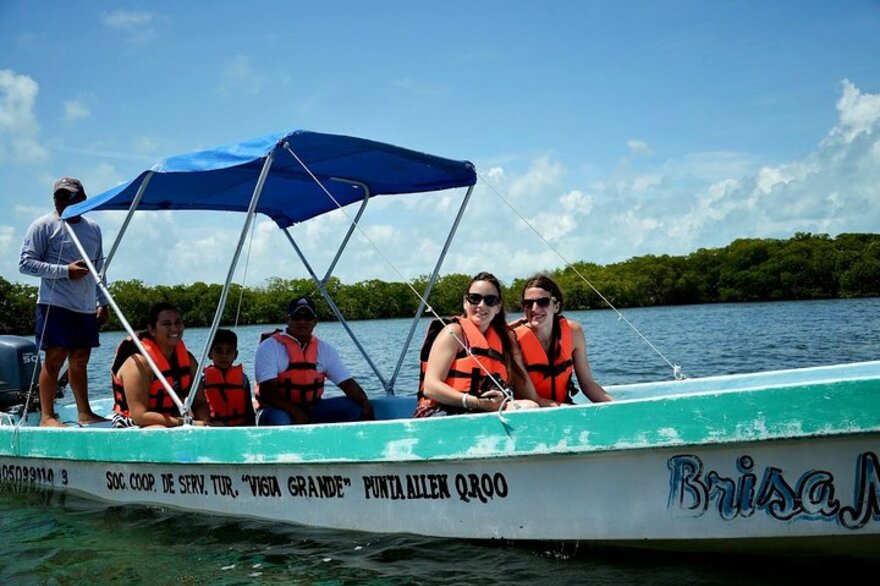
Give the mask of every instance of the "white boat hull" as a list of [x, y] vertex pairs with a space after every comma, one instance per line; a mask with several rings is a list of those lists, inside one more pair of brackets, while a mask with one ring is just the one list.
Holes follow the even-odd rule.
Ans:
[[[112, 503], [148, 505], [338, 529], [483, 539], [625, 542], [673, 541], [680, 547], [702, 549], [713, 540], [745, 540], [744, 549], [754, 540], [869, 535], [880, 545], [880, 480], [876, 437], [835, 439], [820, 443], [793, 440], [753, 445], [708, 447], [692, 450], [640, 450], [564, 456], [422, 463], [309, 465], [305, 464], [244, 465], [115, 463], [0, 458], [0, 477], [6, 484], [61, 489]], [[809, 540], [798, 546], [809, 549]]]
[[513, 412], [504, 419], [495, 414], [415, 420], [397, 417], [412, 410], [412, 398], [375, 401], [382, 421], [308, 426], [240, 428], [177, 428], [169, 430], [52, 429], [0, 424], [0, 480], [9, 486], [59, 489], [112, 503], [147, 505], [335, 529], [479, 539], [582, 542], [696, 550], [730, 550], [880, 556], [880, 384], [872, 372], [880, 370], [880, 362], [834, 371], [834, 381], [818, 370], [817, 382], [791, 382], [772, 372], [773, 385], [747, 376], [747, 389], [730, 388], [730, 379], [718, 378], [725, 390], [714, 390], [715, 381], [683, 383], [677, 396], [669, 385], [632, 390], [632, 398], [614, 403]]

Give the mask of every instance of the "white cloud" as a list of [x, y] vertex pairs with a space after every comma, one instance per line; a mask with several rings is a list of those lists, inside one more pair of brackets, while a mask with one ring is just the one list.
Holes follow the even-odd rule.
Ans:
[[83, 100], [72, 100], [64, 102], [64, 119], [70, 122], [88, 118], [91, 116], [91, 111], [88, 105]]
[[118, 9], [113, 11], [100, 14], [100, 21], [107, 27], [127, 34], [130, 42], [139, 44], [148, 42], [154, 38], [156, 34], [156, 26], [158, 23], [158, 19], [154, 13], [146, 11], [129, 11]]
[[[16, 234], [15, 227], [4, 225], [0, 225], [0, 275], [18, 275], [18, 261], [21, 243], [19, 238]], [[13, 280], [17, 277], [12, 277]]]
[[17, 247], [17, 243], [15, 233], [15, 227], [4, 225], [0, 225], [0, 255], [5, 256], [12, 254], [13, 246]]
[[680, 181], [685, 177], [691, 177], [698, 182], [716, 182], [731, 178], [740, 178], [753, 173], [761, 165], [752, 155], [745, 153], [725, 151], [714, 151], [710, 152], [699, 152], [686, 154], [679, 159], [667, 160], [662, 165], [663, 174], [670, 177], [677, 177], [676, 181]]
[[[202, 234], [193, 239], [179, 240], [173, 248], [173, 256], [181, 265], [189, 267], [205, 267], [210, 269], [214, 277], [213, 282], [223, 282], [234, 250], [230, 245], [236, 240], [225, 235], [213, 233], [214, 234]], [[193, 275], [188, 281], [206, 281], [205, 277], [200, 274], [189, 273]]]
[[15, 205], [13, 208], [13, 213], [18, 217], [24, 217], [28, 218], [33, 217], [47, 213], [47, 208], [43, 207], [35, 206], [29, 206]]
[[136, 152], [140, 154], [148, 155], [160, 152], [160, 148], [163, 142], [152, 137], [143, 136], [134, 140], [133, 147]]
[[[34, 163], [44, 161], [48, 159], [48, 154], [45, 148], [36, 140], [29, 137], [13, 137], [11, 141], [11, 158], [15, 160], [27, 163]], [[3, 155], [0, 155], [1, 160]]]
[[259, 94], [267, 80], [267, 76], [253, 65], [249, 57], [238, 54], [224, 67], [221, 73], [221, 91], [226, 94], [237, 93], [241, 93], [251, 96]]
[[[492, 165], [481, 177], [443, 266], [443, 273], [473, 273], [489, 269], [506, 282], [539, 271], [562, 267], [565, 260], [606, 264], [645, 254], [687, 254], [701, 247], [721, 247], [740, 237], [791, 237], [794, 232], [875, 232], [880, 223], [880, 111], [869, 107], [878, 96], [844, 85], [838, 120], [825, 139], [803, 157], [787, 161], [762, 162], [749, 153], [697, 152], [666, 160], [634, 162], [628, 159], [603, 175], [569, 179], [569, 170], [561, 160], [548, 156], [537, 157], [526, 167]], [[112, 278], [138, 278], [161, 283], [202, 281], [222, 282], [243, 218], [227, 213], [220, 224], [189, 214], [149, 214], [149, 220], [137, 219], [127, 247], [112, 272]], [[369, 204], [361, 225], [405, 277], [411, 278], [431, 272], [464, 190], [455, 193], [420, 196], [381, 197]], [[270, 220], [260, 219], [256, 224], [246, 283], [260, 285], [267, 277], [300, 278], [308, 276], [285, 237]], [[339, 210], [290, 229], [318, 275], [322, 277], [350, 221]], [[356, 234], [334, 273], [349, 284], [366, 278], [400, 279], [375, 250]], [[112, 166], [93, 170], [84, 180], [104, 184], [116, 178]], [[519, 212], [551, 243], [550, 247], [520, 221]], [[490, 183], [516, 209], [514, 213], [486, 183]], [[110, 230], [117, 220], [100, 222]]]
[[534, 161], [531, 167], [524, 175], [511, 179], [508, 192], [512, 200], [522, 202], [528, 201], [544, 193], [546, 189], [556, 187], [565, 175], [565, 169], [561, 162], [551, 160], [549, 157], [543, 156]]
[[837, 108], [840, 114], [840, 124], [832, 131], [831, 136], [842, 136], [846, 142], [850, 142], [861, 133], [873, 133], [880, 125], [880, 95], [864, 94], [849, 80], [842, 81], [843, 93], [837, 104]]
[[638, 247], [650, 236], [652, 232], [664, 225], [663, 219], [651, 217], [641, 213], [641, 207], [637, 206], [627, 210], [616, 218], [617, 222], [622, 225], [622, 233], [627, 235], [627, 239], [631, 245]]
[[379, 245], [390, 242], [395, 234], [393, 226], [387, 225], [373, 225], [365, 228], [364, 232], [371, 241], [376, 244]]
[[668, 224], [669, 235], [672, 239], [689, 245], [705, 224], [722, 220], [732, 207], [727, 198], [729, 193], [734, 192], [739, 189], [740, 183], [733, 179], [727, 179], [711, 185], [703, 192], [696, 195], [696, 204], [688, 214], [676, 214]]
[[[876, 130], [880, 124], [880, 96], [862, 93], [848, 81], [843, 83], [843, 95], [838, 102], [839, 121], [815, 150], [802, 159], [781, 165], [760, 167], [749, 177], [729, 177], [697, 191], [689, 203], [686, 191], [678, 195], [662, 189], [655, 193], [662, 205], [678, 211], [674, 222], [667, 219], [658, 226], [641, 226], [646, 245], [658, 252], [687, 253], [697, 246], [723, 246], [739, 236], [789, 238], [794, 232], [803, 231], [836, 234], [843, 232], [872, 232], [880, 223], [880, 168], [876, 154], [880, 151], [880, 134]], [[679, 174], [672, 183], [685, 184]]]
[[108, 27], [126, 31], [130, 31], [149, 26], [153, 20], [153, 14], [145, 11], [127, 11], [120, 9], [107, 13], [102, 13], [100, 17], [101, 21]]
[[660, 183], [663, 180], [661, 175], [653, 174], [655, 175], [648, 175], [636, 177], [632, 180], [631, 189], [635, 192], [639, 193], [644, 192]]
[[[91, 197], [121, 183], [123, 179], [119, 172], [112, 164], [102, 162], [80, 170], [77, 175], [83, 183], [87, 194]], [[13, 206], [12, 210], [17, 218], [33, 218], [46, 213], [52, 209], [51, 190], [55, 177], [46, 176], [41, 182], [45, 185], [45, 189], [37, 196], [44, 198], [35, 200], [37, 205], [24, 205], [18, 204]]]
[[578, 226], [573, 216], [569, 214], [557, 214], [542, 212], [530, 220], [530, 224], [541, 234], [550, 241], [558, 240], [567, 235]]
[[48, 159], [48, 153], [39, 141], [40, 126], [34, 110], [39, 87], [36, 81], [26, 75], [20, 75], [11, 70], [0, 70], [0, 161], [7, 159], [18, 162], [39, 162]]
[[81, 178], [86, 188], [88, 194], [95, 195], [122, 183], [125, 179], [119, 172], [113, 164], [102, 162], [93, 167], [86, 169], [83, 173]]
[[632, 139], [627, 141], [627, 146], [629, 150], [632, 154], [639, 155], [653, 155], [654, 153], [653, 149], [645, 141], [636, 139]]
[[786, 174], [782, 168], [765, 168], [760, 169], [756, 178], [757, 188], [761, 193], [766, 194], [770, 192], [774, 186], [781, 184], [785, 184], [792, 180], [792, 177]]
[[435, 207], [435, 211], [439, 214], [443, 214], [449, 212], [453, 207], [453, 198], [448, 195], [444, 195], [436, 200]]
[[503, 168], [498, 166], [494, 166], [489, 168], [485, 175], [488, 179], [496, 183], [503, 183], [506, 179]]
[[350, 222], [346, 216], [348, 210], [342, 211], [337, 209], [300, 225], [293, 227], [293, 231], [295, 238], [301, 231], [305, 231], [305, 241], [310, 242], [326, 242], [328, 238], [338, 235], [335, 241], [340, 241]]
[[579, 190], [572, 190], [559, 198], [560, 203], [566, 212], [582, 214], [584, 215], [589, 214], [593, 207], [593, 197], [585, 194]]
[[[546, 157], [538, 159], [523, 175], [512, 174], [508, 168], [493, 171], [509, 185], [509, 201], [569, 260], [583, 260], [605, 264], [644, 254], [687, 254], [701, 247], [721, 247], [740, 237], [765, 237], [788, 238], [798, 231], [820, 233], [873, 232], [880, 223], [880, 131], [880, 95], [863, 93], [846, 81], [838, 105], [839, 119], [826, 138], [804, 157], [781, 164], [762, 165], [749, 153], [717, 152], [688, 154], [678, 159], [659, 162], [657, 170], [634, 169], [623, 162], [606, 177], [592, 183], [589, 198], [579, 189], [569, 189], [562, 198], [557, 196], [568, 172], [560, 162]], [[539, 269], [563, 266], [564, 260], [555, 255], [550, 263], [540, 251], [549, 247], [527, 229], [509, 229], [519, 224], [496, 206], [481, 202], [487, 194], [477, 190], [477, 208], [485, 207], [482, 225], [465, 222], [457, 241], [467, 240], [467, 250], [480, 250], [479, 262], [455, 254], [445, 266], [451, 271], [453, 261], [472, 269], [480, 264], [509, 279]], [[500, 247], [505, 253], [492, 254]], [[584, 213], [577, 213], [583, 203]]]

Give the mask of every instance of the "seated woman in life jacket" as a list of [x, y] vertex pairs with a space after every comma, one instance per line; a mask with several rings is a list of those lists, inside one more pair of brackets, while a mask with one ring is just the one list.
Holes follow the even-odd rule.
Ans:
[[202, 386], [210, 410], [211, 426], [255, 426], [255, 413], [249, 380], [241, 364], [233, 364], [238, 356], [236, 333], [231, 330], [220, 328], [216, 332], [212, 341], [208, 355], [213, 364], [206, 366]]
[[[114, 406], [113, 427], [176, 427], [184, 424], [178, 408], [143, 356], [136, 349], [131, 339], [125, 339], [117, 350], [117, 357], [111, 370], [113, 377]], [[197, 369], [197, 360], [187, 349], [182, 339], [184, 327], [180, 311], [169, 303], [156, 303], [150, 308], [147, 331], [138, 336], [145, 349], [180, 400], [184, 401], [190, 391]], [[210, 416], [209, 410], [204, 394], [200, 392], [195, 398], [191, 408], [195, 425], [206, 425]], [[126, 353], [131, 354], [122, 360]]]
[[546, 275], [535, 275], [527, 280], [522, 290], [521, 301], [525, 317], [513, 324], [525, 367], [538, 395], [537, 401], [543, 407], [573, 404], [572, 396], [578, 392], [572, 381], [573, 372], [585, 395], [591, 402], [606, 402], [614, 400], [593, 378], [587, 354], [587, 348], [583, 328], [579, 323], [562, 316], [563, 296], [558, 284]]
[[[450, 320], [441, 330], [441, 322], [435, 322], [429, 330], [423, 349], [423, 380], [419, 390], [419, 401], [414, 417], [427, 417], [443, 412], [450, 414], [481, 412], [538, 407], [537, 403], [528, 397], [537, 397], [522, 365], [514, 337], [506, 322], [502, 301], [500, 283], [491, 273], [481, 272], [470, 281], [463, 300], [464, 315]], [[518, 399], [511, 398], [505, 393], [512, 384]]]

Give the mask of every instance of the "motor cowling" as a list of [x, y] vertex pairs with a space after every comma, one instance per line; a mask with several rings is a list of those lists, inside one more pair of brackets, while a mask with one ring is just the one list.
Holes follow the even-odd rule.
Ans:
[[37, 375], [40, 361], [39, 353], [33, 340], [17, 336], [7, 335], [0, 335], [0, 406], [7, 406], [23, 402], [32, 386], [36, 389], [37, 385]]

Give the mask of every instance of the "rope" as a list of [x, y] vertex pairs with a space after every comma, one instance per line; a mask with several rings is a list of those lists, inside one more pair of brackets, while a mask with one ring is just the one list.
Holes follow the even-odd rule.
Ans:
[[656, 353], [672, 368], [674, 379], [683, 380], [688, 377], [683, 373], [680, 365], [674, 364], [645, 336], [581, 273], [573, 263], [569, 260], [530, 223], [482, 174], [477, 174], [480, 178], [499, 199], [513, 211], [515, 215], [529, 227], [563, 262], [566, 266], [571, 268], [583, 282], [587, 284], [617, 315], [619, 320], [623, 321]]
[[[400, 279], [416, 296], [419, 300], [425, 304], [426, 311], [430, 312], [435, 318], [442, 321], [441, 317], [428, 302], [402, 274], [395, 265], [382, 251], [379, 247], [354, 220], [335, 197], [331, 194], [321, 182], [290, 147], [289, 143], [285, 142], [284, 147], [302, 167], [355, 228], [359, 233], [376, 251]], [[509, 388], [504, 387], [492, 373], [479, 360], [461, 338], [449, 331], [468, 356], [472, 358], [491, 381], [495, 387], [508, 397], [502, 403], [498, 412], [500, 417], [505, 421], [500, 415], [502, 409], [507, 402], [511, 400], [512, 392]]]
[[243, 301], [243, 297], [249, 264], [249, 259], [250, 257], [256, 224], [256, 222], [252, 222], [251, 229], [251, 233], [248, 244], [240, 289], [240, 293], [237, 307], [235, 317], [233, 329], [236, 330], [239, 324], [239, 320]]
[[[509, 389], [501, 389], [504, 394], [504, 398], [502, 401], [497, 413], [499, 418], [503, 424], [508, 425], [509, 423], [507, 419], [503, 414], [507, 404], [512, 402], [514, 398], [512, 391]], [[514, 409], [519, 409], [519, 405], [512, 403]]]
[[[41, 369], [34, 368], [29, 386], [26, 395], [21, 417], [16, 426], [21, 426], [26, 419], [29, 407], [33, 394], [35, 380], [38, 376]], [[47, 303], [46, 312], [43, 322], [42, 330], [40, 334], [40, 346], [42, 344], [48, 324], [52, 306], [52, 303]], [[51, 280], [50, 299], [54, 299], [54, 293], [58, 279], [54, 278]], [[61, 260], [66, 240], [62, 239], [61, 246], [59, 250], [57, 260], [59, 265]], [[37, 347], [37, 351], [38, 357], [41, 349]], [[53, 389], [53, 401], [56, 390], [57, 389]]]

